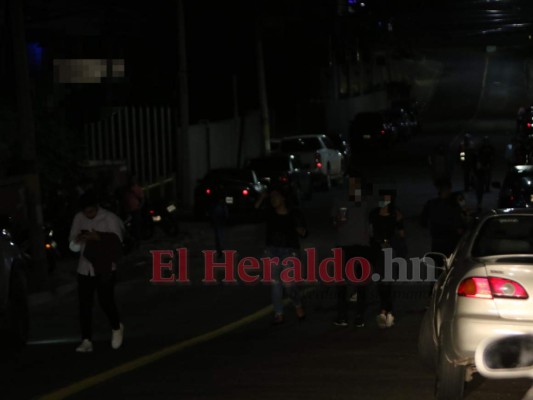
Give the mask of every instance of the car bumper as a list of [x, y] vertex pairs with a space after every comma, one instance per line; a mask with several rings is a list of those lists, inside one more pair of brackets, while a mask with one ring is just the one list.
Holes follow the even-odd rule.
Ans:
[[469, 316], [457, 318], [452, 326], [452, 343], [445, 343], [448, 349], [453, 350], [446, 353], [457, 362], [469, 362], [473, 361], [476, 349], [480, 342], [486, 338], [521, 333], [528, 333], [533, 334], [533, 322], [524, 320], [506, 320], [499, 317], [490, 318]]

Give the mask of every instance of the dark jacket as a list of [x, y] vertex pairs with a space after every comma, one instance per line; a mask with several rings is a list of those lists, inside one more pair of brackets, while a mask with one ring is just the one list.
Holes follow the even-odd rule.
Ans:
[[83, 255], [93, 266], [96, 275], [101, 274], [105, 274], [111, 272], [113, 263], [117, 264], [122, 255], [122, 244], [119, 237], [115, 233], [105, 232], [98, 232], [101, 240], [95, 240], [87, 241]]

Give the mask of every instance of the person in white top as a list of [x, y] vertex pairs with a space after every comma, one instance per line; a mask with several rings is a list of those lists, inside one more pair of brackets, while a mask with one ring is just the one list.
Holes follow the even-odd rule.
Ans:
[[121, 243], [123, 239], [124, 227], [123, 223], [119, 217], [110, 211], [99, 207], [96, 194], [92, 191], [88, 191], [79, 198], [80, 210], [74, 217], [69, 236], [71, 250], [80, 252], [78, 267], [78, 282], [79, 312], [82, 342], [76, 349], [77, 352], [92, 352], [93, 348], [92, 339], [92, 311], [95, 290], [98, 295], [100, 305], [108, 318], [112, 329], [112, 348], [117, 349], [122, 345], [124, 329], [120, 319], [114, 296], [114, 290], [116, 282], [116, 275], [117, 263], [120, 257]]

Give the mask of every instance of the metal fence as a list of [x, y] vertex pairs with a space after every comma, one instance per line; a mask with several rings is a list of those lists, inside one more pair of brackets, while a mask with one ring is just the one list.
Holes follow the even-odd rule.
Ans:
[[88, 162], [101, 162], [99, 163], [122, 161], [127, 165], [129, 171], [136, 176], [139, 182], [144, 185], [149, 185], [174, 175], [176, 162], [176, 152], [175, 139], [177, 127], [174, 108], [167, 106], [131, 106], [121, 108], [105, 119], [85, 126], [84, 133]]

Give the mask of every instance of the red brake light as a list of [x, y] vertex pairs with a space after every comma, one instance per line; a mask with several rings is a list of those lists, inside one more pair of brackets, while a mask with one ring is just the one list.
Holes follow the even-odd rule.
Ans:
[[247, 196], [249, 193], [250, 192], [246, 189], [245, 188], [242, 192], [243, 196]]
[[489, 283], [487, 278], [471, 277], [463, 280], [459, 286], [458, 291], [459, 296], [479, 298], [492, 299], [492, 295]]
[[471, 277], [462, 281], [459, 286], [457, 294], [463, 297], [485, 299], [502, 298], [525, 299], [529, 297], [525, 289], [518, 283], [507, 279], [494, 277]]
[[279, 180], [282, 182], [284, 182], [284, 183], [288, 182], [288, 177], [283, 175], [282, 175]]
[[531, 123], [527, 123], [527, 127], [530, 128], [532, 127], [532, 124]]
[[155, 213], [155, 210], [151, 210], [153, 209], [149, 210], [149, 214], [152, 215], [156, 214]]
[[384, 129], [383, 131], [382, 129], [380, 132], [381, 135], [384, 135], [385, 133]]
[[210, 188], [206, 189], [206, 194], [209, 195], [211, 194], [211, 190], [209, 189]]
[[493, 296], [499, 298], [507, 298], [526, 299], [529, 297], [525, 289], [521, 285], [516, 282], [506, 279], [502, 278], [491, 277], [489, 280], [492, 290]]
[[317, 168], [322, 168], [322, 163], [321, 162], [317, 162], [316, 164]]

